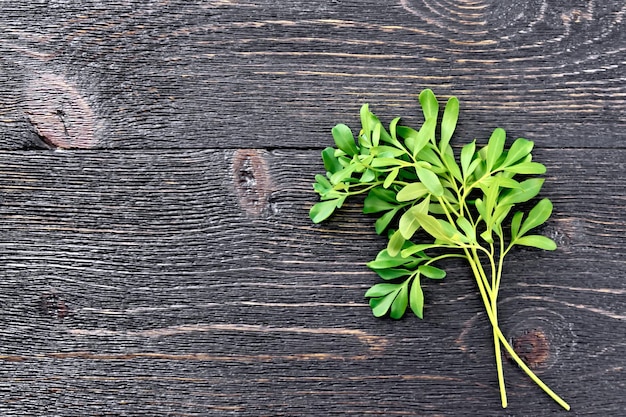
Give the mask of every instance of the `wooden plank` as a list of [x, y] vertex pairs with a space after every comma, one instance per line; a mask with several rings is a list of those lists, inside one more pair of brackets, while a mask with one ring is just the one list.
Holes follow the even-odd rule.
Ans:
[[356, 121], [360, 104], [367, 101], [386, 120], [402, 115], [410, 122], [418, 121], [415, 95], [428, 86], [442, 96], [459, 95], [464, 113], [459, 129], [462, 137], [486, 137], [496, 125], [551, 147], [623, 147], [626, 109], [623, 63], [626, 18], [623, 1], [575, 3], [560, 1], [542, 4], [519, 2], [441, 6], [428, 1], [366, 2], [353, 0], [337, 2], [213, 1], [196, 0], [151, 2], [125, 0], [113, 2], [70, 2], [52, 7], [46, 2], [17, 2], [1, 5], [0, 80], [0, 149], [19, 149], [46, 146], [92, 148], [315, 148], [335, 123]]
[[545, 416], [560, 410], [508, 360], [505, 365], [511, 408], [500, 409], [489, 327], [468, 270], [462, 263], [447, 264], [448, 278], [426, 285], [426, 320], [372, 318], [362, 294], [378, 278], [364, 266], [385, 244], [353, 202], [326, 224], [312, 225], [306, 213], [316, 199], [309, 183], [322, 168], [318, 152], [332, 141], [328, 130], [339, 121], [357, 127], [359, 105], [366, 101], [385, 122], [400, 114], [408, 124], [420, 123], [415, 95], [428, 86], [442, 98], [455, 94], [461, 99], [462, 113], [455, 140], [486, 139], [496, 125], [537, 142], [536, 158], [549, 167], [544, 193], [555, 202], [555, 214], [543, 230], [560, 244], [557, 252], [518, 251], [510, 255], [499, 304], [502, 329], [537, 373], [572, 404], [574, 415], [620, 416], [626, 408], [624, 376], [625, 321], [625, 151], [624, 2], [494, 2], [370, 1], [171, 0], [157, 1], [4, 2], [0, 7], [0, 272], [0, 415], [126, 415], [290, 415]]
[[[466, 265], [449, 264], [448, 277], [442, 283], [428, 283], [426, 319], [409, 318], [399, 321], [372, 318], [361, 295], [377, 278], [363, 266], [385, 243], [372, 230], [371, 219], [358, 212], [358, 204], [350, 204], [330, 222], [312, 226], [306, 212], [316, 198], [309, 185], [321, 167], [319, 151], [209, 150], [14, 151], [1, 153], [0, 196], [1, 291], [0, 348], [0, 409], [3, 415], [256, 415], [465, 415], [501, 416], [488, 324]], [[624, 284], [625, 188], [625, 150], [579, 149], [537, 149], [536, 157], [550, 169], [544, 194], [555, 202], [555, 216], [543, 230], [561, 245], [555, 253], [520, 251], [511, 255], [499, 305], [503, 329], [523, 353], [538, 338], [547, 342], [547, 355], [526, 354], [542, 378], [570, 401], [576, 415], [618, 415], [624, 407]], [[505, 364], [510, 393], [509, 415], [550, 415], [559, 409], [510, 363]]]

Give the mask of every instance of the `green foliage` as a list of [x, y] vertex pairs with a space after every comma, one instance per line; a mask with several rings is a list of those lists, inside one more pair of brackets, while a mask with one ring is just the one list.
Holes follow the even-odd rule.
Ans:
[[503, 346], [533, 380], [566, 409], [570, 407], [546, 386], [524, 365], [502, 334], [498, 326], [496, 302], [503, 270], [503, 260], [515, 245], [555, 251], [556, 243], [546, 236], [528, 233], [545, 223], [552, 213], [552, 203], [547, 199], [539, 200], [528, 213], [515, 209], [518, 204], [528, 202], [538, 195], [545, 180], [531, 176], [545, 173], [545, 166], [532, 160], [533, 142], [522, 138], [517, 139], [506, 149], [506, 132], [500, 128], [495, 129], [484, 146], [479, 146], [475, 140], [463, 146], [457, 156], [450, 143], [459, 117], [459, 100], [453, 96], [447, 101], [438, 130], [439, 102], [431, 90], [424, 90], [418, 95], [425, 121], [418, 130], [400, 124], [400, 118], [393, 119], [387, 130], [365, 104], [360, 111], [361, 128], [356, 138], [348, 126], [340, 123], [331, 130], [336, 148], [327, 148], [321, 153], [326, 175], [316, 175], [313, 187], [322, 199], [309, 210], [311, 218], [316, 224], [330, 217], [350, 196], [367, 193], [363, 207], [364, 213], [376, 215], [375, 229], [378, 234], [388, 231], [389, 243], [368, 266], [385, 282], [374, 284], [365, 294], [375, 317], [388, 315], [394, 319], [401, 319], [408, 307], [417, 316], [423, 318], [424, 300], [422, 285], [426, 279], [441, 280], [446, 276], [446, 272], [433, 264], [452, 257], [466, 259], [472, 269], [488, 316], [493, 327], [502, 403], [506, 408], [506, 398], [499, 350]]

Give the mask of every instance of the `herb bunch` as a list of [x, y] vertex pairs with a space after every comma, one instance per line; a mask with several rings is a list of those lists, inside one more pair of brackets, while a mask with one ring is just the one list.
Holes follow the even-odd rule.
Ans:
[[492, 328], [497, 371], [502, 407], [508, 406], [502, 364], [502, 347], [533, 381], [566, 410], [570, 406], [540, 380], [517, 355], [498, 327], [497, 298], [500, 287], [505, 256], [517, 245], [553, 250], [557, 247], [551, 238], [531, 232], [551, 217], [552, 203], [546, 198], [540, 200], [526, 213], [514, 209], [516, 205], [530, 201], [538, 195], [544, 180], [535, 176], [546, 172], [545, 166], [532, 160], [533, 142], [522, 138], [517, 139], [505, 150], [506, 133], [502, 128], [495, 129], [486, 145], [479, 148], [475, 140], [463, 146], [458, 159], [450, 143], [459, 116], [459, 101], [455, 96], [448, 99], [438, 130], [439, 102], [431, 90], [423, 90], [419, 97], [425, 120], [418, 131], [400, 124], [400, 118], [392, 119], [388, 131], [365, 103], [360, 110], [361, 128], [357, 138], [346, 124], [338, 124], [331, 131], [337, 148], [328, 147], [321, 152], [326, 175], [316, 174], [313, 187], [322, 199], [309, 210], [312, 221], [318, 223], [328, 218], [351, 196], [366, 193], [362, 212], [379, 215], [374, 226], [378, 234], [388, 233], [388, 245], [367, 265], [385, 281], [374, 285], [365, 293], [375, 317], [387, 315], [395, 319], [402, 318], [408, 307], [418, 317], [423, 318], [424, 296], [421, 285], [422, 279], [443, 279], [447, 273], [435, 265], [447, 258], [463, 258], [469, 263]]

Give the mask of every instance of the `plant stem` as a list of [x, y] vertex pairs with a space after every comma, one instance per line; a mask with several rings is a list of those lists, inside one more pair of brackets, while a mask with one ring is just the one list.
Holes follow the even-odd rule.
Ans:
[[[481, 273], [474, 260], [468, 257], [469, 262], [475, 277], [485, 308], [488, 317], [493, 329], [495, 341], [497, 345], [499, 340], [511, 357], [526, 374], [545, 392], [555, 401], [566, 410], [570, 410], [569, 404], [548, 387], [522, 360], [508, 342], [499, 327], [497, 320], [497, 310], [495, 307], [495, 301], [492, 303], [488, 295], [487, 290], [484, 285]], [[507, 406], [506, 397], [502, 390], [504, 386], [504, 379], [502, 369], [501, 356], [499, 355], [496, 360], [499, 366], [498, 375], [500, 386], [503, 409]], [[499, 351], [499, 345], [497, 350]]]
[[[500, 348], [500, 344], [498, 334], [499, 328], [496, 326], [492, 326], [493, 330], [494, 342], [494, 350], [500, 393], [501, 398], [502, 408], [506, 408], [508, 404], [503, 370], [502, 357]], [[494, 317], [497, 321], [497, 304], [494, 302], [492, 305], [492, 313]]]
[[[489, 283], [478, 257], [476, 250], [472, 250], [472, 258], [467, 258], [470, 264], [474, 273], [484, 304], [489, 316], [492, 326], [494, 341], [494, 351], [496, 362], [496, 366], [502, 407], [505, 408], [508, 406], [508, 402], [506, 392], [500, 347], [499, 336], [498, 338], [499, 327], [497, 321], [497, 315], [496, 300], [493, 291], [489, 291]], [[493, 265], [492, 257], [491, 261]]]

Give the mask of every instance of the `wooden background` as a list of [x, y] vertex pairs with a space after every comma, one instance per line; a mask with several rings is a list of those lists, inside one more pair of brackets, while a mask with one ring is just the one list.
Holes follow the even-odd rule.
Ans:
[[521, 251], [511, 255], [501, 292], [500, 313], [503, 330], [544, 380], [571, 403], [574, 416], [622, 416], [626, 407], [626, 259], [624, 252], [626, 225], [626, 5], [618, 0], [387, 0], [45, 1], [0, 1], [0, 416], [368, 416], [530, 416], [567, 415], [509, 361], [505, 367], [510, 399], [509, 409], [500, 409], [490, 329], [469, 271], [463, 264], [447, 264], [448, 276], [442, 283], [427, 283], [425, 320], [409, 317], [400, 321], [372, 318], [362, 294], [378, 278], [363, 265], [385, 244], [355, 203], [324, 224], [311, 225], [307, 211], [317, 199], [310, 184], [322, 167], [319, 151], [332, 143], [330, 128], [339, 121], [358, 127], [358, 109], [365, 101], [386, 122], [399, 115], [408, 124], [420, 124], [416, 95], [429, 87], [443, 100], [453, 94], [461, 100], [461, 121], [453, 142], [457, 145], [477, 137], [482, 144], [496, 126], [536, 142], [536, 158], [549, 167], [543, 195], [553, 199], [556, 213], [543, 230], [560, 244], [557, 252]]

